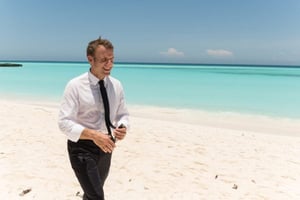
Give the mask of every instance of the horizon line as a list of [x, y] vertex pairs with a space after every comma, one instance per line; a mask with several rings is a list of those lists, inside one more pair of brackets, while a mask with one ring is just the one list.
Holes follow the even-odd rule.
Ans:
[[[149, 62], [129, 61], [117, 61], [119, 62], [114, 62], [114, 64], [149, 64], [158, 65], [163, 64], [168, 65], [166, 64], [173, 65], [199, 65], [218, 66], [255, 66], [274, 67], [300, 67], [300, 63], [299, 65], [295, 64], [259, 64], [239, 63], [204, 63], [184, 62]], [[59, 63], [88, 63], [88, 61], [82, 61], [58, 60], [0, 60], [0, 62], [40, 62]]]

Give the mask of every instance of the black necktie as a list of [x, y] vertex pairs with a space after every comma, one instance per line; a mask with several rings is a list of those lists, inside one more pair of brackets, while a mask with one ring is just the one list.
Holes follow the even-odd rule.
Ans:
[[112, 135], [110, 127], [115, 128], [112, 124], [110, 120], [110, 116], [109, 103], [106, 89], [104, 85], [104, 80], [100, 80], [99, 82], [101, 95], [102, 97], [104, 107], [105, 119], [106, 126], [109, 134], [113, 141], [115, 142], [115, 140], [113, 136]]

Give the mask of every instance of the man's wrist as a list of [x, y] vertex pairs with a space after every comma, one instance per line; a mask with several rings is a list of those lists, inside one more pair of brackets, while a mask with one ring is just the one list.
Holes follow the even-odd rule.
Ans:
[[96, 130], [85, 128], [82, 132], [81, 136], [79, 137], [82, 139], [84, 139], [95, 140], [95, 139], [97, 135], [98, 134]]

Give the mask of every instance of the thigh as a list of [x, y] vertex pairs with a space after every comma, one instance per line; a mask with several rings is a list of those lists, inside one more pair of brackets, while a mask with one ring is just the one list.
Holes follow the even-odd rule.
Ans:
[[111, 162], [111, 158], [112, 154], [108, 153], [104, 153], [104, 152], [100, 154], [97, 161], [98, 170], [100, 177], [101, 181], [102, 179], [102, 185], [103, 183], [102, 188], [103, 186], [105, 181], [108, 176], [110, 168]]
[[99, 197], [103, 197], [104, 193], [103, 192], [103, 185], [99, 172], [96, 160], [90, 155], [92, 154], [84, 153], [79, 153], [76, 155], [71, 155], [70, 158], [71, 164], [77, 178], [84, 192], [86, 197], [89, 197], [86, 199], [102, 199]]
[[68, 143], [68, 148], [70, 161], [73, 169], [78, 180], [84, 192], [84, 199], [91, 199], [91, 200], [95, 199], [99, 200], [104, 198], [103, 186], [102, 179], [101, 179], [98, 167], [98, 154], [96, 154], [92, 151], [90, 151], [86, 148], [82, 148], [81, 146], [76, 146], [71, 143]]

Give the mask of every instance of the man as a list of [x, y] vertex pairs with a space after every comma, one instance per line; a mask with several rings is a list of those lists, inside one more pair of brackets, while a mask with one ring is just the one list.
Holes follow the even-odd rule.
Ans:
[[65, 89], [59, 114], [58, 124], [61, 131], [67, 135], [68, 139], [68, 149], [70, 161], [77, 178], [84, 192], [83, 200], [100, 200], [104, 199], [103, 185], [108, 175], [111, 161], [111, 155], [115, 147], [115, 141], [121, 140], [125, 137], [129, 122], [128, 118], [129, 114], [125, 103], [123, 87], [118, 80], [109, 75], [113, 67], [114, 58], [113, 47], [112, 43], [108, 40], [99, 38], [90, 42], [87, 48], [87, 57], [90, 67], [89, 71], [69, 81]]

